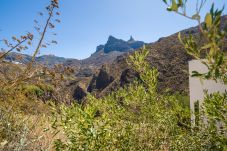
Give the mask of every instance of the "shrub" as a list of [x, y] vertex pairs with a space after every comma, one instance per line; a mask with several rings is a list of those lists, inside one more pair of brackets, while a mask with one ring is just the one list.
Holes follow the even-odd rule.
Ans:
[[[134, 56], [131, 56], [129, 62], [133, 62], [134, 69], [140, 73], [140, 80], [133, 83], [103, 98], [98, 99], [90, 95], [87, 98], [85, 105], [74, 104], [73, 106], [69, 106], [63, 105], [54, 112], [54, 116], [55, 120], [52, 126], [56, 129], [61, 130], [65, 133], [66, 139], [63, 140], [59, 139], [55, 141], [55, 146], [56, 150], [181, 150], [222, 150], [226, 149], [226, 138], [218, 131], [216, 126], [210, 121], [205, 125], [202, 117], [195, 128], [191, 128], [189, 106], [182, 103], [182, 98], [188, 98], [177, 95], [158, 94], [156, 91], [157, 79], [157, 70], [149, 67], [145, 61], [146, 55], [149, 54], [145, 50], [136, 52]], [[220, 109], [224, 101], [226, 104], [226, 96], [221, 96], [215, 95], [212, 97], [208, 95], [205, 102], [204, 115], [210, 118], [214, 116], [211, 107], [215, 107], [212, 103], [218, 104], [219, 105], [214, 112], [218, 111], [219, 115], [226, 113], [225, 106]], [[224, 118], [222, 116], [222, 122], [226, 122]], [[213, 114], [205, 114], [210, 112]]]
[[[169, 148], [174, 148], [178, 147], [180, 149], [179, 145], [174, 145], [178, 141], [172, 138], [180, 137], [182, 135], [188, 135], [191, 131], [187, 131], [189, 122], [189, 112], [178, 103], [177, 96], [160, 95], [156, 93], [157, 75], [157, 70], [149, 67], [144, 60], [147, 54], [146, 50], [141, 52], [137, 52], [136, 55], [131, 57], [131, 61], [138, 66], [141, 75], [142, 82], [136, 81], [132, 84], [124, 88], [123, 88], [112, 94], [103, 98], [97, 99], [92, 96], [88, 96], [86, 106], [76, 104], [70, 107], [64, 105], [60, 107], [59, 111], [55, 113], [55, 121], [52, 127], [62, 129], [66, 135], [67, 139], [65, 141], [59, 140], [55, 140], [55, 146], [57, 150], [65, 149], [66, 150], [163, 150]], [[140, 65], [144, 68], [139, 67]]]
[[39, 97], [43, 95], [44, 94], [44, 90], [43, 90], [39, 87], [38, 86], [29, 84], [30, 85], [26, 84], [28, 85], [23, 85], [22, 88], [23, 92], [24, 90], [25, 95], [29, 96], [30, 95]]

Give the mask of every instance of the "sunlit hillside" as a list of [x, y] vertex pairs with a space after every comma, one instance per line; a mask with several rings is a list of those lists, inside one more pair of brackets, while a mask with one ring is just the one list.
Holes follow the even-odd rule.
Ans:
[[135, 1], [127, 0], [116, 0], [89, 2], [80, 0], [76, 1], [71, 0], [67, 1], [55, 0], [41, 1], [17, 0], [2, 0], [0, 4], [0, 17], [1, 21], [0, 28], [0, 151], [103, 151], [191, 151], [227, 151], [227, 13], [224, 5], [226, 1], [198, 0], [194, 2], [185, 0], [162, 0], [155, 2], [148, 0]]

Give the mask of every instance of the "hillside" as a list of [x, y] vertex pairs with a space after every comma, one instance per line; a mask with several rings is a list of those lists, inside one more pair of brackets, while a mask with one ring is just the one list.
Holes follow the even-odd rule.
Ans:
[[[100, 45], [96, 48], [96, 52], [92, 54], [89, 58], [82, 60], [72, 59], [68, 59], [51, 55], [41, 56], [36, 58], [38, 63], [47, 64], [51, 66], [55, 64], [62, 64], [65, 66], [69, 66], [75, 69], [75, 77], [79, 77], [78, 78], [76, 85], [87, 83], [83, 87], [83, 92], [85, 93], [89, 92], [97, 94], [97, 96], [102, 96], [107, 94], [112, 91], [129, 83], [134, 80], [137, 75], [134, 71], [132, 71], [126, 62], [128, 55], [133, 53], [136, 48], [140, 48], [144, 43], [139, 41], [135, 41], [132, 37], [127, 41], [126, 41], [110, 36], [107, 41], [106, 45]], [[146, 47], [150, 52], [147, 60], [152, 66], [157, 68], [159, 72], [158, 81], [159, 79], [158, 91], [161, 92], [169, 91], [170, 92], [175, 92], [188, 93], [188, 61], [192, 59], [186, 52], [182, 45], [179, 41], [177, 35], [179, 33], [176, 33], [167, 37], [162, 37], [157, 41], [146, 45]], [[180, 31], [183, 36], [187, 36], [190, 34], [196, 36], [199, 43], [202, 43], [202, 39], [201, 39], [198, 31], [198, 27], [193, 27]], [[13, 55], [7, 57], [15, 61], [18, 54], [12, 53]], [[27, 55], [23, 55], [25, 63], [31, 59], [31, 57]], [[227, 16], [223, 16], [222, 19], [223, 24], [221, 28], [224, 28], [224, 23], [227, 19]], [[224, 45], [224, 48], [227, 48], [227, 45]]]
[[[146, 45], [146, 46], [150, 53], [147, 59], [152, 67], [156, 67], [159, 72], [158, 81], [159, 79], [158, 90], [160, 92], [166, 92], [164, 91], [175, 92], [188, 93], [188, 79], [189, 75], [188, 70], [188, 62], [193, 58], [187, 54], [181, 43], [179, 41], [178, 37], [178, 33], [166, 37], [163, 37], [157, 41]], [[99, 96], [102, 96], [114, 91], [119, 87], [121, 87], [125, 84], [129, 83], [134, 80], [137, 75], [134, 71], [132, 71], [126, 62], [127, 58], [127, 54], [117, 58], [113, 63], [103, 66], [96, 75], [94, 75], [89, 86], [87, 90], [90, 92], [95, 93]], [[202, 43], [202, 40], [198, 31], [198, 26], [180, 31], [182, 35], [182, 37], [187, 36], [191, 34], [198, 38], [197, 39], [199, 43]], [[221, 28], [224, 28], [226, 20], [227, 20], [227, 16], [223, 16], [222, 21]], [[227, 43], [224, 44], [224, 50], [227, 50]], [[98, 85], [102, 85], [101, 87]], [[99, 80], [104, 79], [106, 80]]]

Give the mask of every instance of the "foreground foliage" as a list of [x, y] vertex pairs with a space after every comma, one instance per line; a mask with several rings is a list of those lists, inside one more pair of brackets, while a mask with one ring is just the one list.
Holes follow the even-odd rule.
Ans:
[[[86, 99], [82, 104], [67, 105], [65, 104], [54, 107], [52, 128], [54, 128], [54, 133], [43, 128], [49, 128], [50, 124], [48, 118], [50, 106], [41, 102], [54, 101], [56, 103], [65, 102], [72, 103], [66, 96], [61, 86], [65, 76], [58, 73], [64, 71], [59, 65], [59, 72], [43, 68], [32, 72], [34, 60], [27, 66], [22, 68], [16, 72], [8, 72], [8, 68], [3, 64], [6, 68], [1, 72], [0, 89], [0, 150], [51, 150], [53, 140], [55, 150], [154, 150], [221, 150], [227, 150], [227, 120], [226, 116], [227, 110], [227, 93], [221, 93], [207, 94], [204, 101], [203, 108], [198, 108], [196, 126], [191, 128], [189, 107], [183, 97], [178, 95], [162, 94], [156, 93], [157, 79], [158, 73], [157, 69], [153, 68], [145, 61], [148, 54], [147, 50], [142, 50], [129, 57], [128, 64], [139, 74], [139, 78], [134, 82], [103, 98], [96, 98], [90, 95]], [[182, 42], [189, 53], [198, 59], [202, 59], [203, 51], [207, 60], [203, 63], [209, 68], [209, 72], [204, 74], [194, 72], [195, 75], [208, 79], [222, 79], [225, 83], [226, 79], [226, 53], [221, 48], [226, 31], [219, 31], [221, 11], [214, 11], [213, 6], [211, 10], [207, 15], [204, 26], [200, 26], [207, 44], [198, 49], [196, 42], [192, 37], [183, 39]], [[199, 13], [201, 8], [198, 9], [196, 14], [191, 17], [187, 16], [178, 11], [179, 7], [185, 9], [187, 1], [163, 0], [169, 6], [168, 11], [174, 11], [192, 19], [200, 21]], [[53, 9], [58, 7], [58, 0], [52, 0], [50, 7], [47, 7], [50, 19], [52, 17]], [[20, 39], [12, 38], [20, 43], [28, 40], [32, 41], [33, 37], [30, 33]], [[33, 57], [38, 53], [41, 46], [46, 29], [45, 28]], [[8, 53], [17, 48], [18, 44], [14, 46], [0, 56], [0, 60]], [[44, 75], [48, 77], [50, 85], [44, 80], [40, 78]], [[46, 25], [50, 25], [52, 29], [53, 27], [48, 18]], [[58, 132], [60, 138], [55, 138]], [[52, 92], [57, 94], [52, 97]], [[205, 4], [201, 1], [201, 7]]]
[[[76, 104], [70, 107], [63, 105], [55, 114], [55, 121], [53, 125], [54, 128], [63, 130], [67, 138], [64, 141], [59, 139], [55, 141], [56, 150], [223, 150], [227, 149], [226, 143], [227, 139], [224, 135], [224, 131], [226, 134], [226, 119], [222, 117], [226, 112], [226, 95], [218, 94], [207, 96], [203, 112], [200, 113], [209, 118], [208, 122], [205, 126], [202, 118], [195, 128], [191, 128], [190, 123], [190, 113], [189, 108], [184, 107], [176, 96], [170, 95], [161, 95], [156, 92], [157, 78], [157, 70], [149, 67], [148, 63], [145, 60], [148, 51], [142, 51], [140, 52], [136, 52], [134, 56], [131, 56], [129, 62], [131, 62], [135, 70], [140, 73], [140, 79], [126, 87], [121, 89], [106, 97], [99, 99], [89, 96], [86, 101], [85, 105], [80, 105]], [[212, 119], [218, 119], [223, 125], [223, 130], [218, 130]], [[223, 104], [222, 110], [218, 110], [221, 106]], [[217, 108], [213, 112], [213, 108]]]
[[179, 39], [184, 46], [188, 54], [192, 55], [196, 59], [201, 61], [208, 69], [208, 73], [200, 73], [197, 71], [193, 71], [192, 76], [196, 76], [201, 77], [204, 79], [212, 79], [217, 81], [220, 80], [226, 84], [227, 82], [227, 51], [223, 46], [227, 36], [227, 26], [225, 22], [225, 27], [221, 27], [221, 22], [222, 22], [221, 18], [224, 10], [224, 5], [222, 9], [215, 9], [214, 4], [212, 6], [209, 12], [206, 13], [204, 20], [202, 20], [201, 11], [205, 5], [207, 0], [196, 0], [196, 8], [194, 12], [193, 10], [191, 15], [187, 10], [189, 1], [185, 0], [162, 0], [168, 6], [167, 10], [172, 11], [189, 19], [196, 21], [198, 24], [200, 33], [200, 37], [203, 41], [203, 45], [199, 44], [198, 40], [191, 34], [187, 37], [181, 37], [181, 35], [179, 32]]

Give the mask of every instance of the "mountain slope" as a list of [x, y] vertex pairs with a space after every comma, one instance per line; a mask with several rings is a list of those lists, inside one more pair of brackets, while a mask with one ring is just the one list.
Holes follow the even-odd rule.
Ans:
[[[188, 79], [189, 75], [188, 70], [188, 61], [192, 60], [193, 58], [187, 54], [183, 46], [178, 39], [178, 32], [170, 36], [161, 38], [157, 41], [146, 46], [150, 53], [147, 59], [151, 66], [157, 68], [159, 72], [158, 83], [158, 91], [161, 92], [167, 91], [171, 92], [175, 92], [188, 93]], [[89, 92], [95, 93], [99, 96], [105, 95], [128, 83], [130, 83], [134, 78], [138, 76], [126, 63], [127, 55], [123, 55], [125, 56], [118, 57], [113, 63], [109, 64], [99, 70], [104, 73], [103, 69], [107, 73], [107, 77], [111, 76], [115, 79], [109, 81], [109, 85], [101, 89], [94, 85], [100, 85], [98, 79], [100, 74], [98, 73], [94, 75], [89, 87]], [[203, 40], [201, 39], [198, 27], [193, 27], [182, 31], [181, 32], [182, 37], [187, 36], [191, 34], [196, 37], [198, 43], [202, 44]], [[227, 16], [222, 16], [222, 23], [221, 28], [224, 28], [225, 24], [227, 20]], [[227, 50], [227, 43], [224, 44], [224, 50]]]

